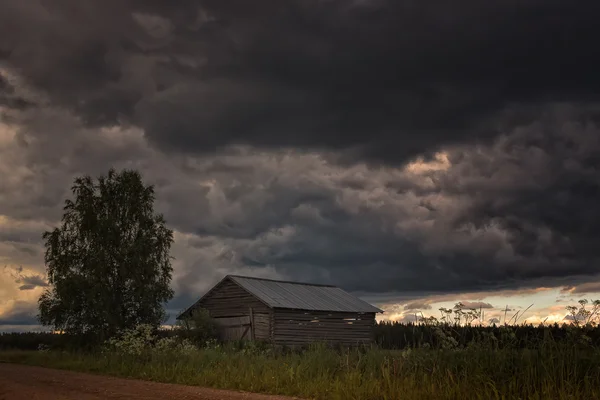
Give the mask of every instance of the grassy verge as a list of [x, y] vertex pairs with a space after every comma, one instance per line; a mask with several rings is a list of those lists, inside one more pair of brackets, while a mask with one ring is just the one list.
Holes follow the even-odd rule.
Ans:
[[600, 352], [596, 350], [583, 350], [573, 346], [555, 346], [536, 350], [486, 349], [389, 351], [374, 349], [363, 351], [338, 352], [320, 347], [301, 353], [275, 353], [270, 350], [203, 349], [179, 353], [153, 351], [136, 356], [119, 354], [115, 352], [90, 354], [62, 352], [0, 352], [2, 361], [166, 382], [297, 396], [316, 399], [566, 399], [600, 399]]

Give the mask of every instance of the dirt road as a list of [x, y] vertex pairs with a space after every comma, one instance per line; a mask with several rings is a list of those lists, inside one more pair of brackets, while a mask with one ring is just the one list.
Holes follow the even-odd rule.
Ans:
[[292, 398], [244, 393], [170, 384], [166, 384], [93, 375], [75, 372], [0, 363], [0, 400], [122, 400], [126, 399], [143, 400], [254, 400], [290, 400]]

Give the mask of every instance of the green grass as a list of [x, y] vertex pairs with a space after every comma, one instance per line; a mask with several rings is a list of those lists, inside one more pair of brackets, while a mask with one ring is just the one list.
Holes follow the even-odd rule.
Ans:
[[185, 353], [149, 352], [136, 357], [114, 353], [89, 353], [18, 351], [0, 352], [0, 360], [10, 362], [166, 382], [296, 396], [315, 399], [508, 399], [600, 399], [600, 350], [592, 348], [582, 349], [575, 346], [552, 345], [533, 350], [472, 348], [456, 350], [439, 350], [423, 349], [400, 351], [372, 349], [364, 351], [335, 351], [318, 346], [302, 353], [285, 353], [266, 350], [203, 349]]

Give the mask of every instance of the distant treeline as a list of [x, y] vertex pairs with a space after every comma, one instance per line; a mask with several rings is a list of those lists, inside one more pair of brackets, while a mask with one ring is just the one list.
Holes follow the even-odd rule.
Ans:
[[94, 345], [91, 340], [83, 336], [76, 336], [56, 334], [49, 332], [15, 332], [11, 333], [0, 333], [0, 350], [37, 350], [41, 348], [49, 348], [59, 350], [85, 350], [92, 349]]
[[481, 326], [432, 325], [420, 324], [406, 324], [391, 322], [381, 322], [376, 325], [375, 332], [375, 341], [381, 347], [387, 349], [397, 349], [430, 347], [437, 348], [464, 347], [479, 343], [484, 343], [500, 347], [510, 346], [524, 348], [531, 348], [544, 343], [554, 343], [577, 342], [600, 347], [600, 327], [588, 327], [578, 328], [568, 324], [538, 325]]
[[[573, 326], [556, 324], [543, 326], [526, 325], [485, 327], [477, 326], [435, 325], [387, 322], [381, 322], [376, 324], [374, 331], [375, 341], [378, 346], [385, 349], [428, 348], [460, 348], [484, 343], [486, 346], [530, 348], [536, 347], [545, 343], [578, 343], [600, 347], [600, 327], [591, 327], [577, 328]], [[37, 350], [41, 348], [48, 348], [58, 350], [92, 350], [96, 345], [91, 337], [55, 334], [48, 332], [26, 332], [22, 333], [0, 333], [0, 349]], [[158, 336], [172, 336], [174, 331], [160, 331]]]

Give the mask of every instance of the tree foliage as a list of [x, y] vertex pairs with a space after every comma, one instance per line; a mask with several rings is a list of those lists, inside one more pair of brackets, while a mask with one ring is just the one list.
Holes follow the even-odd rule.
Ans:
[[163, 304], [174, 296], [169, 284], [172, 276], [170, 249], [173, 239], [173, 232], [166, 227], [162, 215], [155, 214], [153, 208], [155, 197], [153, 186], [145, 186], [138, 171], [126, 170], [118, 172], [111, 168], [107, 176], [102, 176], [95, 180], [88, 176], [76, 178], [72, 190], [74, 199], [66, 199], [61, 226], [43, 234], [45, 242], [45, 260], [50, 287], [39, 299], [39, 319], [42, 324], [73, 334], [94, 334], [103, 340], [121, 330], [133, 328], [140, 324], [159, 325], [165, 316]]

